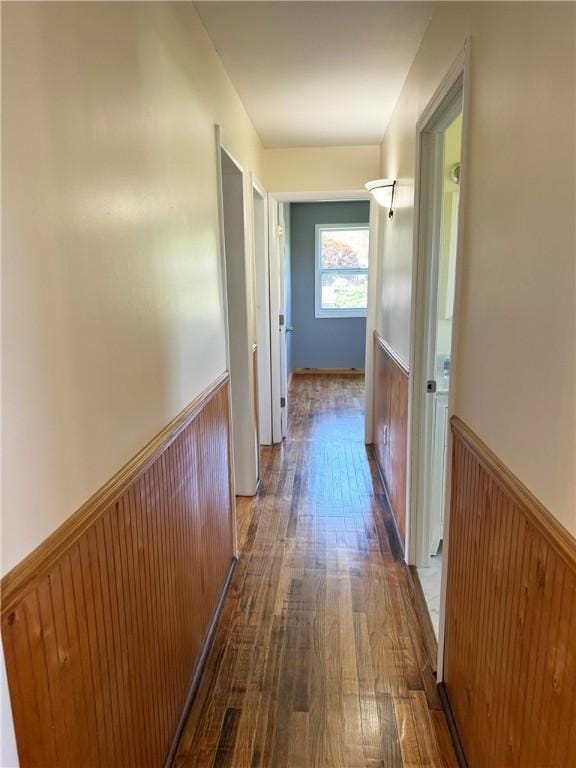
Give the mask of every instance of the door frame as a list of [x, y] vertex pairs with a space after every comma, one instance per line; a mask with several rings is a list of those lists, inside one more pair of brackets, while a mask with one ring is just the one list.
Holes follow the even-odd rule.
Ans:
[[269, 206], [270, 295], [272, 404], [274, 442], [281, 442], [281, 422], [282, 418], [280, 400], [283, 390], [280, 357], [281, 343], [285, 344], [283, 337], [285, 330], [272, 322], [280, 315], [280, 299], [282, 295], [282, 282], [284, 278], [284, 255], [278, 247], [278, 205], [302, 202], [339, 202], [362, 200], [370, 202], [370, 250], [368, 280], [368, 307], [366, 319], [365, 380], [366, 417], [365, 428], [365, 440], [367, 444], [372, 442], [372, 427], [373, 379], [372, 375], [373, 357], [373, 331], [376, 326], [377, 303], [376, 286], [378, 267], [378, 207], [366, 189], [354, 189], [350, 190], [268, 192]]
[[282, 395], [281, 347], [284, 342], [283, 334], [286, 330], [279, 323], [279, 318], [281, 303], [283, 256], [280, 246], [279, 224], [279, 202], [275, 196], [268, 194], [268, 234], [269, 254], [270, 324], [270, 353], [271, 401], [272, 437], [273, 443], [281, 443], [283, 438], [282, 429], [282, 410], [280, 402]]
[[[448, 419], [454, 414], [458, 388], [457, 374], [459, 351], [458, 343], [461, 320], [461, 297], [465, 215], [467, 194], [470, 70], [471, 45], [468, 39], [419, 118], [416, 128], [416, 144], [414, 230], [413, 252], [415, 256], [412, 280], [410, 359], [410, 380], [408, 426], [409, 435], [407, 500], [408, 518], [408, 537], [407, 546], [408, 564], [417, 565], [423, 540], [421, 522], [419, 518], [419, 499], [421, 492], [421, 469], [426, 459], [425, 446], [426, 442], [421, 423], [424, 413], [425, 382], [427, 377], [426, 367], [423, 362], [428, 345], [427, 315], [425, 298], [431, 276], [427, 261], [427, 251], [430, 240], [429, 228], [434, 216], [430, 211], [430, 189], [424, 186], [425, 159], [424, 146], [435, 119], [447, 105], [456, 90], [461, 90], [462, 112], [462, 128], [460, 194], [458, 217], [453, 318], [452, 322], [450, 383], [448, 399]], [[443, 550], [437, 668], [437, 678], [439, 682], [443, 679], [443, 656], [447, 584], [446, 569], [449, 547], [451, 472], [451, 461], [447, 460], [445, 470]], [[451, 433], [448, 429], [447, 457], [452, 455]]]
[[[250, 385], [252, 381], [252, 342], [248, 311], [250, 296], [250, 288], [248, 281], [252, 279], [250, 267], [253, 263], [250, 230], [251, 219], [248, 215], [247, 173], [223, 140], [221, 125], [215, 124], [217, 189], [219, 230], [221, 293], [225, 330], [226, 366], [231, 378], [229, 407], [231, 415], [230, 423], [231, 443], [230, 459], [231, 491], [234, 496], [239, 495], [253, 496], [257, 491], [258, 457], [258, 447], [255, 439], [253, 452], [249, 435], [256, 434], [256, 425], [253, 405], [255, 393]], [[241, 341], [241, 367], [247, 373], [242, 378], [240, 419], [245, 412], [248, 422], [240, 422], [242, 430], [246, 436], [246, 445], [242, 448], [241, 464], [235, 454], [234, 445], [239, 423], [234, 414], [233, 400], [234, 376], [230, 338], [230, 322], [228, 308], [229, 279], [227, 273], [227, 262], [224, 211], [224, 198], [222, 164], [222, 153], [224, 153], [235, 167], [241, 180], [242, 194], [243, 249], [244, 259], [244, 282], [240, 289], [246, 293], [243, 297], [246, 304], [246, 332]], [[234, 523], [234, 551], [237, 552], [237, 527]]]
[[[258, 390], [258, 420], [260, 444], [267, 445], [272, 444], [272, 403], [271, 370], [270, 305], [269, 233], [268, 219], [269, 215], [269, 205], [267, 193], [255, 174], [251, 172], [253, 240], [254, 290], [254, 301], [258, 363], [258, 381], [254, 383]], [[256, 231], [257, 223], [254, 199], [256, 195], [261, 199], [263, 214], [263, 249], [258, 248]]]
[[[412, 497], [413, 520], [411, 535], [413, 565], [426, 568], [430, 563], [429, 547], [431, 524], [430, 515], [423, 510], [431, 494], [430, 476], [433, 444], [433, 408], [424, 386], [433, 367], [436, 348], [433, 340], [436, 328], [438, 274], [440, 265], [440, 242], [442, 179], [444, 167], [443, 146], [444, 131], [462, 111], [462, 98], [461, 79], [458, 78], [420, 132], [420, 188], [419, 239], [416, 272], [416, 291], [415, 356], [412, 366], [414, 428], [417, 438], [414, 442], [415, 452]], [[453, 385], [450, 380], [448, 399]]]

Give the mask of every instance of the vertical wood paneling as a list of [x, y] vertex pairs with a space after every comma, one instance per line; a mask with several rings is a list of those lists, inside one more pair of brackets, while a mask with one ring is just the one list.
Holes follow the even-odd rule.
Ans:
[[386, 345], [379, 335], [374, 334], [374, 451], [386, 488], [403, 546], [405, 541], [406, 527], [407, 440], [408, 418], [408, 390], [409, 380], [408, 371]]
[[452, 489], [444, 661], [445, 684], [461, 740], [470, 767], [556, 768], [576, 764], [576, 580], [576, 542], [490, 451], [459, 419], [453, 418]]
[[233, 558], [233, 520], [229, 481], [228, 379], [224, 376], [162, 433], [140, 455], [55, 534], [3, 580], [2, 633], [21, 766], [161, 766], [165, 760], [183, 710], [202, 647]]

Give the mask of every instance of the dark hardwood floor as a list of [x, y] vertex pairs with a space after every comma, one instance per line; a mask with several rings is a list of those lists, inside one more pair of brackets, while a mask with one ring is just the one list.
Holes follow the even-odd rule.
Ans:
[[238, 500], [240, 556], [197, 697], [188, 720], [175, 763], [178, 768], [226, 766], [234, 768], [374, 768], [378, 766], [457, 766], [404, 570], [391, 531], [391, 519], [371, 454], [363, 444], [363, 378], [349, 376], [298, 375], [291, 388], [289, 434], [283, 445], [262, 448], [262, 482], [256, 498]]

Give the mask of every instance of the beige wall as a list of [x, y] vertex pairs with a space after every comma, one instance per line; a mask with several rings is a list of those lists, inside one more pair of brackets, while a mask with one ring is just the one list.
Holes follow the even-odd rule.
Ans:
[[261, 144], [191, 3], [9, 3], [2, 6], [3, 203], [3, 462], [2, 573], [21, 560], [130, 458], [226, 367], [223, 313], [220, 287], [214, 123], [222, 123], [225, 143], [244, 167], [261, 175]]
[[457, 368], [457, 412], [570, 531], [576, 534], [575, 273], [575, 7], [566, 3], [447, 3], [437, 7], [408, 77], [382, 145], [382, 174], [400, 179], [397, 210], [393, 221], [382, 223], [381, 301], [377, 328], [405, 361], [409, 359], [411, 285], [412, 271], [415, 128], [417, 120], [468, 36], [472, 38], [469, 151], [463, 263], [461, 332]]
[[332, 147], [269, 149], [264, 149], [264, 183], [267, 189], [274, 192], [308, 192], [364, 189], [364, 183], [379, 176], [380, 146], [345, 146], [343, 147]]

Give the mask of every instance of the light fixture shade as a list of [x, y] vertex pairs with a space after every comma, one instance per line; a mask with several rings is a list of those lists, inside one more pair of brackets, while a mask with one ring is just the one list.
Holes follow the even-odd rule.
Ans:
[[392, 217], [393, 213], [393, 205], [396, 180], [386, 179], [380, 179], [365, 183], [365, 188], [369, 191], [379, 205], [389, 209], [389, 217]]

